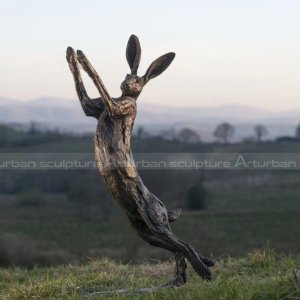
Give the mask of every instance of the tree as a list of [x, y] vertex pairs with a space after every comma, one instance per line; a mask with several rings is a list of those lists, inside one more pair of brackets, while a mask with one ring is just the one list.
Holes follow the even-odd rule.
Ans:
[[144, 127], [143, 126], [139, 126], [136, 131], [136, 138], [140, 139], [145, 138], [148, 134]]
[[207, 208], [206, 201], [207, 195], [207, 191], [204, 186], [202, 182], [203, 181], [198, 181], [189, 189], [187, 194], [186, 205], [188, 209], [193, 210], [202, 210]]
[[300, 139], [300, 124], [299, 124], [296, 129], [296, 138], [299, 139]]
[[214, 132], [214, 136], [219, 139], [223, 141], [224, 143], [228, 143], [228, 140], [233, 136], [234, 132], [234, 128], [230, 123], [226, 122], [223, 123], [219, 125], [218, 125]]
[[39, 132], [39, 124], [33, 121], [31, 121], [29, 125], [28, 133], [32, 135], [33, 135]]
[[6, 126], [4, 125], [0, 125], [0, 146], [5, 146], [7, 141], [7, 131], [8, 131]]
[[158, 137], [161, 137], [162, 139], [169, 140], [177, 140], [178, 136], [174, 128], [169, 128], [171, 129], [166, 129], [159, 132]]
[[187, 128], [183, 128], [179, 133], [178, 136], [179, 140], [185, 143], [199, 143], [200, 141], [200, 137], [198, 133], [191, 129]]
[[265, 126], [264, 126], [260, 124], [259, 124], [254, 127], [254, 129], [256, 138], [259, 143], [265, 135], [266, 136], [268, 133], [268, 132]]

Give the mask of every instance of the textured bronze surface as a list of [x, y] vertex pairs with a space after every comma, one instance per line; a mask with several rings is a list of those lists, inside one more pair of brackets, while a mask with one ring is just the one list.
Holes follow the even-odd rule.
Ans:
[[[77, 54], [70, 46], [67, 50], [67, 60], [75, 82], [76, 91], [85, 114], [96, 118], [98, 123], [94, 139], [95, 154], [99, 169], [107, 189], [124, 210], [131, 224], [139, 236], [150, 244], [174, 252], [176, 262], [175, 273], [175, 279], [169, 284], [178, 286], [186, 283], [186, 257], [196, 272], [204, 279], [211, 279], [211, 273], [208, 267], [213, 266], [213, 260], [198, 254], [192, 246], [178, 239], [171, 230], [169, 222], [174, 221], [179, 217], [181, 210], [168, 212], [164, 204], [146, 188], [136, 169], [132, 155], [131, 146], [131, 138], [132, 130], [137, 111], [136, 101], [146, 83], [166, 70], [175, 57], [175, 53], [170, 52], [156, 59], [148, 68], [144, 76], [136, 76], [141, 56], [141, 47], [137, 37], [133, 34], [129, 39], [126, 51], [126, 57], [132, 73], [127, 75], [121, 86], [122, 95], [118, 98], [110, 97], [100, 77], [82, 51], [78, 50]], [[93, 81], [101, 97], [94, 99], [89, 98], [86, 91], [81, 78], [78, 61]]]

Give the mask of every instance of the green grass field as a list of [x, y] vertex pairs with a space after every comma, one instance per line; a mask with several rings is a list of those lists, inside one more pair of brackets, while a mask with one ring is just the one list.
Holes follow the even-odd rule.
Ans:
[[[127, 288], [134, 289], [159, 285], [171, 279], [174, 265], [170, 263], [171, 253], [151, 246], [137, 238], [120, 208], [107, 196], [96, 170], [62, 171], [0, 170], [0, 299], [78, 299], [89, 292]], [[183, 208], [182, 216], [170, 226], [179, 238], [192, 244], [202, 255], [211, 256], [216, 259], [217, 265], [213, 268], [214, 276], [212, 282], [203, 282], [190, 268], [188, 285], [179, 289], [163, 289], [143, 295], [132, 295], [131, 299], [300, 299], [299, 288], [293, 274], [295, 268], [299, 274], [300, 230], [300, 171], [255, 170], [200, 171], [174, 170], [170, 171], [154, 170], [141, 170], [141, 175], [147, 187], [171, 209], [178, 207]], [[38, 133], [30, 136], [26, 133], [7, 131], [7, 139], [2, 141], [0, 152], [11, 153], [43, 153], [92, 153], [92, 138], [67, 135]], [[155, 138], [134, 139], [133, 146], [136, 153], [157, 152], [198, 152], [300, 152], [300, 143], [280, 144], [273, 142], [246, 144], [187, 144]], [[202, 211], [188, 211], [185, 206], [188, 187], [201, 180], [207, 190], [207, 209]], [[75, 189], [72, 195], [79, 194], [82, 201], [74, 201], [69, 192], [79, 185], [86, 186], [90, 194]], [[88, 218], [81, 213], [90, 204]], [[119, 295], [119, 299], [127, 299], [128, 295]], [[86, 199], [92, 200], [89, 204]]]
[[[108, 219], [97, 214], [97, 201], [92, 209], [95, 213], [90, 220], [82, 220], [77, 217], [77, 207], [66, 199], [65, 194], [44, 194], [42, 206], [18, 206], [18, 199], [11, 195], [1, 195], [0, 200], [0, 261], [5, 265], [54, 265], [62, 263], [72, 263], [90, 258], [109, 257], [126, 263], [130, 261], [138, 263], [153, 259], [167, 259], [171, 256], [169, 252], [150, 246], [137, 237], [120, 209]], [[175, 234], [182, 239], [194, 245], [197, 250], [204, 255], [212, 255], [216, 257], [244, 255], [255, 249], [262, 249], [268, 245], [278, 253], [298, 253], [300, 249], [300, 228], [299, 224], [300, 216], [300, 187], [290, 184], [297, 179], [295, 175], [282, 173], [272, 178], [273, 186], [244, 187], [243, 185], [232, 187], [230, 183], [232, 179], [228, 178], [222, 181], [229, 184], [221, 187], [218, 183], [211, 190], [209, 205], [208, 209], [204, 211], [183, 211], [182, 215], [172, 226]], [[280, 187], [277, 182], [281, 183]]]
[[[28, 270], [18, 268], [0, 269], [0, 300], [63, 299], [90, 299], [93, 292], [114, 291], [122, 289], [128, 289], [127, 294], [111, 295], [106, 295], [105, 299], [188, 299], [201, 299], [205, 300], [234, 299], [264, 299], [268, 300], [277, 299], [300, 299], [300, 256], [280, 256], [268, 250], [254, 252], [242, 258], [224, 258], [218, 261], [213, 269], [213, 278], [211, 282], [206, 282], [199, 278], [192, 269], [188, 266], [188, 283], [180, 288], [163, 288], [143, 294], [129, 293], [147, 287], [157, 287], [172, 279], [173, 262], [169, 262], [137, 265], [122, 265], [106, 259], [94, 260], [82, 265], [66, 265], [48, 268], [35, 268]], [[103, 295], [94, 295], [92, 299], [103, 299]]]

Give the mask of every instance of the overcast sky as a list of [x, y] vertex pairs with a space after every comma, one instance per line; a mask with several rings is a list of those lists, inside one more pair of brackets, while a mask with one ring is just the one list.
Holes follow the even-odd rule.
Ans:
[[[213, 106], [231, 103], [253, 106], [275, 110], [286, 110], [300, 107], [300, 0], [253, 0], [249, 1], [231, 0], [182, 1], [170, 0], [161, 1], [67, 0], [0, 0], [0, 96], [26, 100], [43, 96], [52, 96], [66, 98], [76, 98], [72, 79], [65, 60], [65, 48], [70, 45], [85, 52], [95, 66], [112, 96], [120, 96], [120, 84], [129, 70], [125, 57], [126, 44], [130, 34], [135, 33], [140, 39], [142, 50], [142, 57], [139, 73], [142, 76], [152, 60], [169, 51], [174, 51], [177, 55], [171, 66], [164, 74], [150, 82], [144, 89], [138, 100], [157, 104], [183, 106]], [[89, 79], [85, 77], [91, 96], [98, 97], [97, 93]]]

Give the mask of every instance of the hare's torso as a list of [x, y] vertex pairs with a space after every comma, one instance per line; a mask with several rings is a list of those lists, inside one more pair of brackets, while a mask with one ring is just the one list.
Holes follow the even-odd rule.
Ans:
[[116, 118], [110, 118], [106, 109], [100, 115], [94, 139], [96, 159], [100, 173], [108, 190], [119, 203], [122, 206], [132, 215], [138, 216], [137, 201], [141, 201], [142, 198], [146, 203], [150, 193], [144, 186], [137, 172], [132, 155], [130, 142], [132, 130], [136, 114], [135, 108], [130, 114]]

